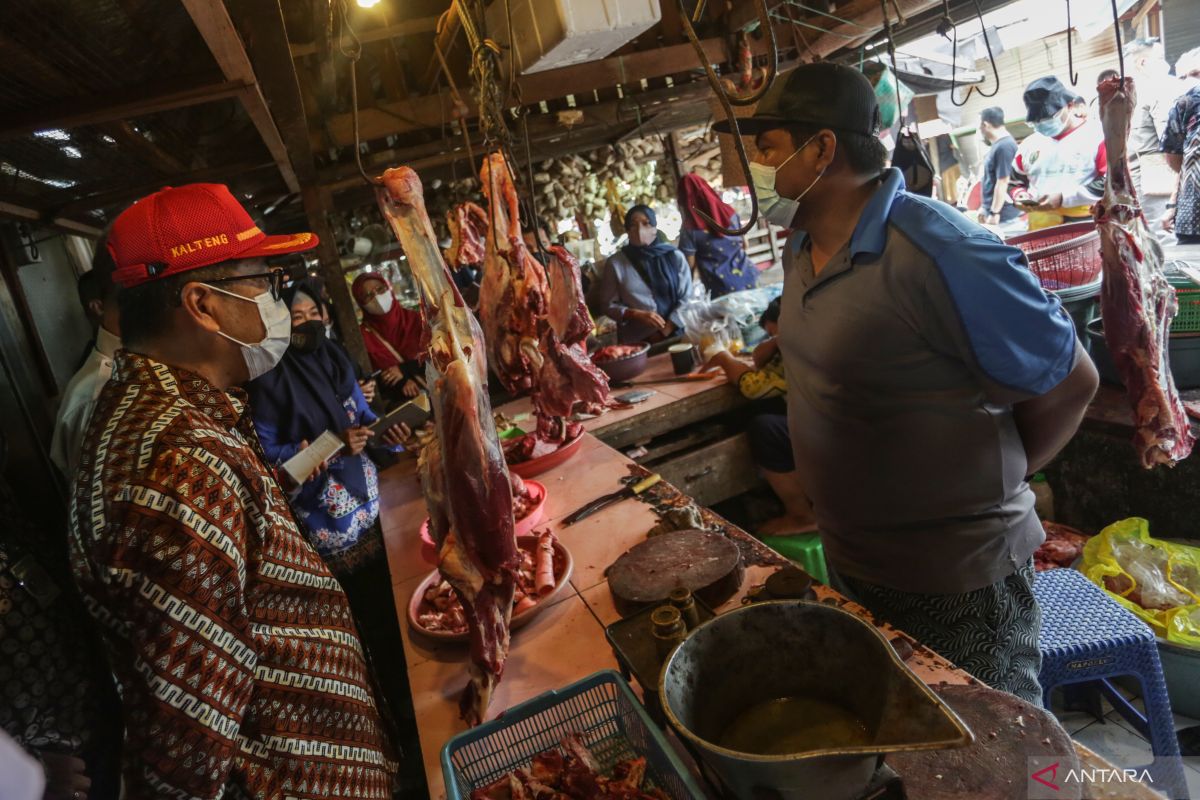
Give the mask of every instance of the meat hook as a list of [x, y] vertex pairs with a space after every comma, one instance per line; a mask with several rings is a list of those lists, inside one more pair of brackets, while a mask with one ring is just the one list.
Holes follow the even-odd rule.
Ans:
[[701, 44], [692, 25], [684, 0], [678, 0], [684, 30], [699, 58], [711, 87], [721, 105], [726, 118], [729, 122], [740, 164], [747, 179], [751, 202], [751, 212], [748, 221], [738, 228], [727, 229], [703, 211], [694, 209], [711, 226], [711, 230], [718, 231], [726, 236], [744, 236], [757, 225], [759, 209], [757, 194], [750, 179], [751, 172], [749, 158], [738, 124], [734, 105], [747, 106], [756, 104], [772, 86], [777, 73], [778, 52], [774, 31], [765, 0], [755, 0], [769, 43], [767, 71], [762, 87], [751, 95], [734, 99], [726, 93]]
[[361, 143], [357, 87], [356, 64], [361, 56], [362, 48], [361, 42], [349, 21], [346, 9], [346, 0], [341, 0], [340, 7], [342, 25], [352, 40], [352, 45], [348, 48], [341, 44], [341, 35], [337, 37], [342, 54], [348, 59], [350, 65], [352, 120], [355, 162], [359, 173], [368, 184], [374, 187], [383, 184], [380, 177], [372, 177], [366, 172], [361, 159]]
[[[995, 96], [999, 92], [1000, 84], [998, 70], [987, 33], [979, 0], [974, 0], [978, 19], [990, 62], [993, 72], [995, 85], [989, 94], [972, 85], [968, 86], [967, 92], [960, 102], [954, 99], [957, 86], [957, 27], [952, 20], [950, 14], [949, 0], [943, 0], [944, 16], [937, 30], [944, 38], [952, 39], [952, 54], [950, 100], [955, 107], [962, 107], [969, 101], [972, 93], [978, 93], [981, 97], [988, 98]], [[1068, 29], [1069, 27], [1069, 0], [1068, 1]], [[1068, 37], [1068, 47], [1070, 42]], [[948, 32], [952, 32], [952, 36]]]
[[1117, 5], [1116, 0], [1111, 0], [1113, 15], [1120, 75], [1123, 87], [1126, 76], [1123, 54], [1123, 48], [1120, 23], [1120, 14]]
[[1068, 55], [1068, 74], [1072, 87], [1078, 84], [1078, 73], [1074, 70], [1073, 53], [1073, 44], [1070, 0], [1066, 0], [1067, 24], [1066, 32]]

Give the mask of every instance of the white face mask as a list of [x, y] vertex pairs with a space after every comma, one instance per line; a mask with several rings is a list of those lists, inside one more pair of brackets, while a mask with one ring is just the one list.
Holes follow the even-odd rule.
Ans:
[[777, 167], [752, 162], [750, 165], [751, 177], [757, 198], [760, 211], [769, 222], [788, 229], [793, 226], [795, 217], [799, 209], [799, 202], [823, 176], [824, 170], [794, 199], [781, 197], [775, 189], [777, 172], [817, 137], [814, 135], [804, 142], [796, 151]]
[[365, 304], [364, 309], [368, 312], [375, 315], [382, 315], [387, 314], [391, 309], [395, 298], [391, 292], [387, 292], [373, 297]]
[[291, 335], [291, 316], [287, 306], [282, 300], [273, 298], [270, 290], [252, 298], [246, 297], [205, 283], [208, 288], [243, 301], [256, 304], [267, 336], [262, 341], [256, 344], [245, 343], [228, 335], [221, 331], [217, 331], [218, 335], [234, 343], [238, 344], [252, 380], [270, 371], [279, 363], [289, 346]]

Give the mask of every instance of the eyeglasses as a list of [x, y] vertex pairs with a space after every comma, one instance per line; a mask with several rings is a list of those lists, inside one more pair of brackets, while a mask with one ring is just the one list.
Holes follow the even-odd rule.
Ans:
[[276, 268], [267, 272], [207, 280], [205, 283], [210, 284], [255, 280], [265, 280], [269, 282], [270, 291], [274, 300], [280, 300], [283, 286], [290, 276], [287, 270], [280, 268]]

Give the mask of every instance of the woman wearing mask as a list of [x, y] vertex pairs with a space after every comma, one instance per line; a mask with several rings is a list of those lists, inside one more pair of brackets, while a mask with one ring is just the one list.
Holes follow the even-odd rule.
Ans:
[[620, 342], [659, 341], [674, 334], [683, 323], [678, 314], [679, 307], [692, 293], [692, 279], [691, 270], [683, 253], [673, 245], [658, 241], [657, 219], [653, 210], [644, 205], [636, 205], [626, 213], [625, 222], [628, 244], [608, 258], [596, 291], [596, 304], [599, 310], [618, 322], [618, 338]]
[[[679, 184], [678, 195], [683, 224], [679, 239], [679, 249], [687, 258], [711, 296], [715, 298], [736, 291], [755, 288], [757, 280], [757, 270], [746, 256], [744, 239], [726, 237], [720, 230], [740, 227], [740, 220], [733, 207], [724, 202], [704, 179], [693, 173], [682, 177]], [[700, 212], [715, 220], [720, 228], [707, 221]]]
[[393, 404], [415, 397], [421, 391], [424, 354], [422, 350], [423, 325], [420, 313], [403, 307], [397, 302], [390, 283], [379, 273], [363, 273], [356, 278], [352, 285], [352, 293], [363, 312], [361, 331], [368, 354], [374, 368], [381, 371], [380, 377], [384, 386], [383, 393]]
[[[292, 336], [290, 346], [277, 367], [248, 384], [256, 430], [268, 460], [277, 466], [290, 459], [327, 430], [339, 435], [345, 447], [299, 488], [293, 506], [308, 532], [311, 542], [337, 576], [353, 573], [356, 567], [382, 553], [381, 537], [368, 535], [379, 514], [377, 469], [363, 450], [373, 434], [367, 426], [376, 420], [356, 382], [353, 364], [327, 336], [318, 302], [302, 287], [294, 286], [282, 291], [291, 313]], [[399, 444], [405, 433], [398, 425], [380, 437], [389, 444]]]

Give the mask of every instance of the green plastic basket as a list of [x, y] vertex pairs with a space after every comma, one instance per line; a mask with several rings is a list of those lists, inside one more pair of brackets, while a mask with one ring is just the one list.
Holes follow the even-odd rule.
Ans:
[[1200, 332], [1200, 288], [1189, 282], [1185, 285], [1175, 285], [1178, 304], [1178, 312], [1171, 325], [1171, 334]]

